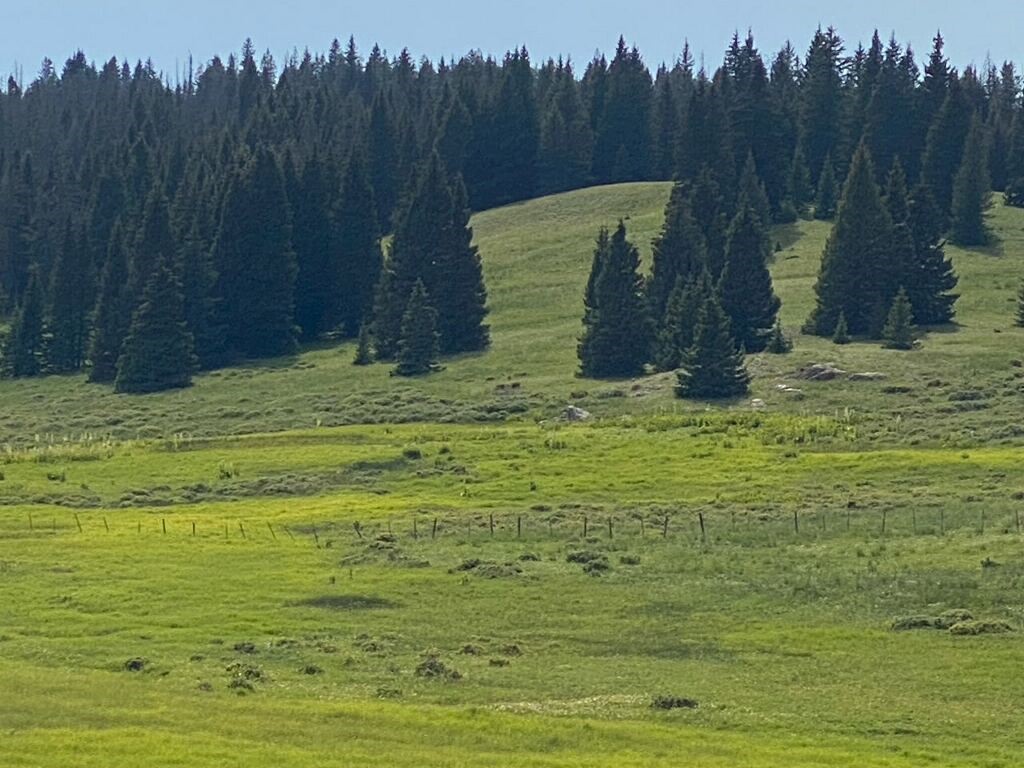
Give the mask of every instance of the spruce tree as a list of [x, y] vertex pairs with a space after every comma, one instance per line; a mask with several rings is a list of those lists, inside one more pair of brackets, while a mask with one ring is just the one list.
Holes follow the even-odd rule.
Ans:
[[443, 287], [439, 285], [434, 305], [438, 312], [438, 327], [441, 353], [448, 354], [481, 351], [490, 345], [490, 328], [484, 321], [489, 311], [481, 257], [473, 239], [466, 189], [461, 177], [456, 177], [450, 184], [451, 202], [449, 217], [442, 232], [441, 249], [437, 263], [436, 278], [443, 276]]
[[913, 337], [912, 310], [910, 302], [905, 291], [901, 287], [892, 303], [883, 332], [884, 347], [891, 349], [907, 350], [913, 348]]
[[1017, 296], [1016, 312], [1014, 322], [1015, 326], [1024, 328], [1024, 280], [1022, 280], [1019, 286]]
[[371, 108], [367, 134], [368, 148], [369, 182], [373, 192], [374, 209], [377, 215], [380, 234], [391, 230], [393, 212], [397, 204], [400, 182], [398, 148], [399, 144], [392, 107], [383, 92], [379, 92], [375, 95]]
[[325, 163], [315, 149], [313, 154], [300, 171], [294, 171], [291, 161], [285, 160], [284, 179], [292, 216], [292, 243], [296, 265], [294, 317], [304, 339], [311, 340], [332, 329], [340, 319], [339, 296], [340, 280], [337, 257], [332, 252], [330, 210], [332, 195], [328, 187], [330, 181], [325, 172]]
[[193, 341], [185, 320], [184, 302], [180, 283], [167, 263], [161, 262], [153, 267], [140, 304], [134, 312], [130, 329], [117, 365], [115, 392], [140, 394], [189, 387], [196, 363], [193, 351]]
[[42, 286], [42, 280], [38, 266], [34, 265], [29, 269], [28, 284], [23, 295], [22, 301], [15, 315], [4, 344], [2, 360], [2, 371], [5, 376], [15, 378], [36, 376], [42, 373], [44, 364], [44, 329], [45, 295]]
[[719, 286], [722, 306], [729, 317], [731, 332], [737, 344], [751, 352], [764, 350], [768, 335], [775, 322], [781, 302], [775, 294], [767, 264], [770, 257], [770, 250], [765, 225], [750, 205], [744, 205], [730, 225], [726, 250], [726, 260]]
[[792, 351], [793, 345], [792, 341], [785, 333], [780, 320], [777, 319], [770, 335], [768, 341], [765, 351], [771, 354], [785, 354]]
[[224, 329], [218, 323], [218, 316], [214, 295], [216, 276], [213, 270], [209, 251], [205, 246], [198, 229], [198, 224], [194, 223], [191, 230], [185, 237], [175, 264], [175, 271], [182, 285], [186, 324], [193, 338], [194, 349], [199, 369], [210, 370], [225, 363]]
[[217, 237], [213, 248], [215, 268], [218, 274], [216, 297], [226, 336], [226, 346], [230, 353], [250, 358], [290, 354], [296, 347], [296, 328], [294, 324], [294, 288], [296, 273], [295, 255], [292, 249], [288, 207], [281, 172], [275, 157], [268, 148], [261, 146], [250, 156], [243, 156], [231, 179], [224, 199]]
[[98, 297], [92, 320], [92, 329], [89, 345], [89, 381], [96, 383], [113, 382], [117, 373], [117, 362], [131, 321], [132, 299], [127, 287], [128, 273], [128, 257], [121, 226], [118, 222], [112, 232], [110, 246], [100, 279]]
[[831, 337], [833, 344], [842, 345], [849, 344], [851, 340], [849, 335], [848, 326], [844, 313], [841, 311]]
[[394, 370], [394, 375], [413, 376], [429, 373], [437, 367], [439, 348], [439, 336], [436, 325], [436, 311], [432, 306], [422, 280], [417, 280], [411, 292], [402, 318], [401, 333], [398, 343], [397, 365]]
[[418, 174], [411, 194], [396, 218], [396, 230], [377, 290], [374, 312], [374, 333], [378, 355], [386, 360], [395, 354], [407, 297], [418, 279], [422, 281], [436, 311], [442, 351], [449, 354], [484, 349], [489, 343], [489, 328], [483, 321], [487, 314], [486, 295], [479, 253], [473, 244], [465, 188], [460, 179], [450, 180], [437, 153], [433, 152]]
[[952, 235], [954, 242], [962, 246], [983, 245], [989, 241], [990, 233], [985, 221], [986, 214], [992, 205], [991, 181], [989, 173], [986, 131], [980, 117], [976, 115], [973, 120], [966, 141], [961, 164], [954, 183], [952, 209]]
[[694, 330], [698, 313], [708, 297], [714, 291], [708, 271], [704, 269], [699, 275], [691, 277], [686, 283], [681, 277], [670, 295], [657, 338], [655, 352], [655, 365], [658, 370], [665, 371], [675, 370], [682, 364], [683, 356], [693, 344]]
[[928, 186], [922, 183], [914, 188], [908, 207], [908, 222], [914, 241], [914, 257], [912, 269], [907, 272], [902, 283], [906, 288], [913, 308], [914, 323], [918, 325], [936, 325], [950, 322], [954, 315], [954, 305], [959, 296], [953, 292], [959, 282], [951, 260], [946, 256], [942, 236], [942, 217]]
[[93, 295], [92, 269], [87, 248], [82, 235], [73, 231], [68, 222], [62, 247], [52, 270], [47, 329], [49, 337], [46, 353], [46, 364], [49, 371], [55, 373], [70, 373], [78, 371], [83, 366], [89, 334], [90, 303]]
[[834, 332], [840, 313], [844, 315], [850, 333], [874, 335], [881, 331], [885, 311], [890, 303], [894, 287], [889, 284], [890, 266], [888, 261], [892, 235], [892, 223], [874, 179], [874, 171], [868, 150], [862, 144], [854, 158], [841, 198], [835, 224], [826, 244], [816, 288], [817, 304], [806, 326], [811, 333], [824, 336]]
[[684, 398], [705, 399], [730, 398], [745, 394], [749, 387], [749, 375], [746, 369], [742, 350], [738, 350], [731, 334], [729, 320], [716, 294], [712, 292], [706, 298], [698, 313], [693, 335], [693, 343], [684, 356], [681, 369], [678, 373], [677, 395]]
[[787, 195], [789, 200], [798, 214], [804, 214], [813, 198], [813, 190], [809, 170], [805, 161], [802, 148], [798, 146], [794, 154], [787, 181]]
[[772, 221], [770, 203], [764, 185], [759, 176], [753, 154], [749, 153], [743, 171], [740, 177], [736, 211], [741, 211], [745, 208], [749, 208], [757, 217], [764, 227], [770, 226]]
[[691, 202], [683, 183], [676, 183], [673, 187], [666, 207], [663, 226], [660, 234], [653, 242], [651, 276], [647, 283], [647, 296], [652, 318], [660, 319], [664, 317], [671, 293], [680, 281], [685, 286], [708, 266], [704, 236], [691, 213]]
[[962, 85], [954, 76], [950, 81], [947, 95], [928, 132], [922, 163], [922, 179], [931, 189], [943, 218], [944, 228], [951, 218], [954, 179], [961, 166], [965, 142], [971, 123], [971, 108], [964, 95]]
[[380, 278], [382, 259], [376, 209], [362, 154], [354, 151], [345, 170], [340, 198], [334, 212], [331, 248], [338, 265], [336, 282], [332, 286], [337, 298], [338, 309], [335, 318], [349, 337], [369, 323], [373, 304], [374, 290]]
[[367, 323], [360, 328], [357, 344], [356, 352], [353, 359], [353, 364], [359, 366], [369, 365], [373, 362], [372, 341], [369, 324]]
[[[639, 273], [640, 260], [638, 250], [628, 241], [625, 225], [621, 220], [614, 234], [608, 239], [605, 252], [595, 257], [596, 276], [592, 275], [590, 301], [585, 308], [584, 330], [578, 346], [578, 353], [581, 364], [581, 375], [591, 378], [613, 378], [634, 376], [642, 373], [649, 349], [649, 323], [643, 291], [643, 280]], [[604, 237], [598, 236], [599, 248], [605, 241]]]
[[823, 165], [823, 169], [820, 176], [815, 200], [814, 217], [820, 220], [830, 220], [835, 216], [839, 198], [839, 189], [835, 174], [831, 156], [827, 156]]
[[717, 279], [724, 265], [726, 239], [729, 222], [726, 199], [709, 168], [705, 167], [699, 174], [693, 183], [689, 201], [691, 211], [695, 222], [704, 236], [708, 269], [713, 279]]

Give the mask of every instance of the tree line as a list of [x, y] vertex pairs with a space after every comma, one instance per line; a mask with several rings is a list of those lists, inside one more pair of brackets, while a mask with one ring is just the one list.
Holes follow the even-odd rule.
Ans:
[[[187, 385], [193, 372], [249, 358], [288, 354], [300, 341], [340, 337], [360, 338], [358, 362], [396, 358], [398, 374], [430, 371], [439, 357], [487, 347], [486, 289], [468, 221], [470, 211], [597, 183], [678, 179], [687, 212], [671, 211], [701, 230], [708, 290], [654, 274], [645, 294], [661, 365], [670, 365], [688, 337], [667, 341], [664, 314], [704, 303], [694, 296], [715, 294], [745, 350], [764, 342], [763, 316], [747, 328], [734, 310], [749, 290], [765, 293], [757, 256], [764, 256], [765, 227], [808, 213], [842, 222], [840, 191], [856, 170], [862, 146], [872, 183], [882, 185], [901, 172], [914, 192], [907, 199], [909, 210], [934, 206], [934, 228], [925, 233], [887, 209], [886, 230], [909, 255], [935, 247], [949, 230], [962, 242], [985, 238], [984, 213], [971, 219], [972, 200], [994, 189], [1024, 204], [1024, 128], [1020, 79], [1012, 64], [959, 71], [950, 66], [938, 35], [922, 72], [910, 47], [878, 38], [849, 53], [835, 29], [817, 30], [803, 58], [789, 43], [773, 57], [762, 57], [752, 37], [734, 36], [717, 71], [697, 67], [687, 46], [674, 65], [648, 69], [639, 51], [620, 40], [611, 61], [599, 54], [579, 72], [570, 60], [549, 60], [535, 66], [524, 47], [499, 60], [473, 52], [455, 61], [414, 61], [407, 50], [391, 59], [376, 46], [364, 60], [354, 42], [276, 62], [247, 41], [240, 55], [214, 59], [171, 84], [148, 63], [91, 63], [79, 51], [59, 70], [48, 60], [29, 85], [11, 78], [0, 96], [0, 303], [12, 320], [4, 347], [2, 370], [11, 377], [87, 370], [94, 381], [112, 381], [124, 392]], [[833, 333], [841, 314], [854, 333], [877, 325], [890, 288], [838, 311], [827, 296], [838, 269], [820, 280], [816, 331]], [[926, 311], [908, 276], [903, 284], [920, 322]], [[607, 236], [607, 251], [623, 250], [616, 235]], [[960, 172], [969, 154], [974, 175]], [[380, 240], [394, 233], [385, 255]]]

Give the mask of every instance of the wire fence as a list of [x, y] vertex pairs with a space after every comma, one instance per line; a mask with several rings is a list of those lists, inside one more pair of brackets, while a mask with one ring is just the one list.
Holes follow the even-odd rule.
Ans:
[[1020, 510], [979, 508], [877, 509], [864, 510], [851, 507], [843, 510], [825, 509], [766, 513], [753, 510], [700, 510], [667, 512], [531, 514], [483, 513], [420, 514], [359, 520], [324, 520], [309, 523], [184, 516], [133, 515], [117, 512], [75, 511], [64, 514], [29, 512], [22, 517], [0, 514], [0, 538], [94, 535], [211, 539], [273, 544], [293, 543], [324, 547], [369, 543], [382, 537], [418, 542], [442, 541], [581, 540], [663, 540], [702, 546], [775, 544], [845, 539], [872, 540], [920, 536], [1022, 534]]

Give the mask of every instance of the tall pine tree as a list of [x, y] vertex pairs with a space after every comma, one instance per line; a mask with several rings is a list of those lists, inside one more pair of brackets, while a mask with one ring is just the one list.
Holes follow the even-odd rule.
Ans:
[[736, 397], [745, 394], [749, 387], [749, 375], [746, 369], [742, 351], [737, 349], [730, 330], [729, 318], [723, 309], [716, 293], [712, 292], [706, 298], [698, 313], [693, 335], [693, 343], [684, 356], [675, 391], [680, 398], [711, 399]]
[[134, 312], [130, 329], [124, 344], [124, 350], [118, 361], [115, 392], [142, 394], [190, 386], [195, 363], [192, 338], [185, 320], [184, 302], [180, 283], [167, 262], [160, 262], [153, 267], [140, 304]]
[[992, 205], [991, 178], [989, 173], [986, 129], [978, 115], [973, 118], [966, 141], [961, 163], [954, 182], [952, 208], [952, 234], [954, 242], [963, 246], [983, 245], [989, 241], [990, 233], [985, 220], [986, 214]]
[[218, 280], [216, 294], [219, 312], [226, 334], [226, 345], [231, 354], [251, 358], [290, 354], [296, 347], [296, 328], [294, 322], [294, 289], [296, 273], [295, 255], [291, 245], [290, 219], [280, 167], [270, 149], [260, 145], [253, 154], [242, 156], [232, 177], [224, 200], [219, 228], [213, 251]]
[[834, 332], [840, 313], [844, 315], [851, 335], [880, 333], [895, 287], [889, 284], [888, 261], [892, 232], [892, 223], [874, 179], [874, 170], [867, 147], [862, 144], [854, 158], [843, 192], [834, 226], [826, 245], [815, 290], [818, 302], [807, 324], [807, 329], [816, 335], [829, 336]]
[[596, 273], [591, 276], [584, 318], [584, 330], [578, 346], [581, 375], [591, 378], [614, 378], [635, 376], [641, 373], [649, 352], [649, 325], [642, 278], [639, 273], [640, 260], [638, 250], [628, 241], [625, 224], [621, 221], [610, 239], [603, 233], [598, 239], [598, 251], [595, 255], [594, 266]]
[[763, 350], [775, 321], [781, 302], [775, 294], [767, 264], [770, 256], [770, 248], [765, 226], [751, 206], [745, 205], [735, 217], [729, 228], [725, 264], [719, 285], [722, 307], [730, 318], [730, 329], [736, 343], [750, 352], [758, 352]]

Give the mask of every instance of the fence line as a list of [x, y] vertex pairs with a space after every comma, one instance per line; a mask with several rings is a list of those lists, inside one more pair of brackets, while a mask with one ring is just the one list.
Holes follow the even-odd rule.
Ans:
[[[461, 537], [467, 540], [589, 540], [648, 539], [649, 527], [654, 529], [656, 538], [702, 546], [855, 539], [868, 541], [913, 537], [941, 537], [954, 532], [1021, 534], [1021, 514], [1018, 508], [994, 518], [984, 507], [973, 513], [942, 508], [935, 510], [855, 510], [852, 505], [843, 510], [793, 510], [791, 522], [787, 524], [786, 515], [778, 511], [768, 514], [748, 510], [739, 523], [736, 510], [718, 511], [703, 508], [685, 512], [653, 514], [609, 514], [593, 523], [593, 511], [566, 515], [536, 515], [483, 513], [441, 516], [424, 514], [400, 519], [395, 517], [342, 523], [326, 521], [287, 524], [264, 521], [266, 530], [248, 527], [246, 519], [190, 519], [149, 516], [128, 519], [73, 510], [63, 516], [52, 514], [48, 526], [31, 510], [20, 526], [12, 516], [0, 516], [0, 535], [25, 535], [44, 538], [59, 535], [129, 535], [133, 527], [137, 536], [157, 534], [166, 538], [211, 538], [262, 543], [309, 543], [318, 548], [390, 537], [426, 542]], [[421, 526], [426, 526], [430, 537], [422, 535]], [[230, 523], [238, 527], [233, 537]]]

